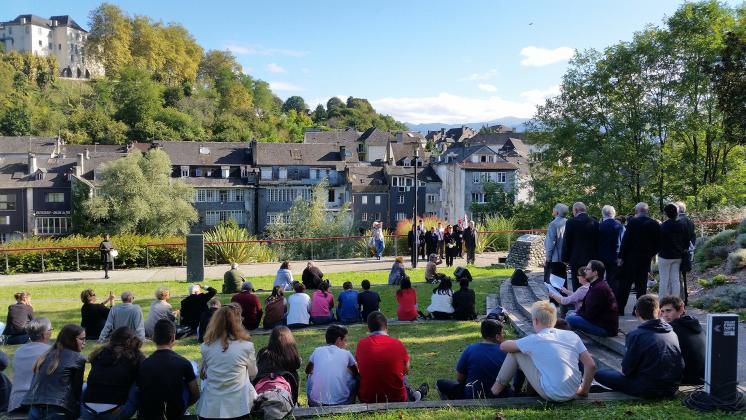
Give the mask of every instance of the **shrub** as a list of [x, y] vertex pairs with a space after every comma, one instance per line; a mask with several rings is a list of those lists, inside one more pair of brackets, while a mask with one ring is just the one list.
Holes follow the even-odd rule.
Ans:
[[711, 311], [726, 311], [734, 309], [746, 307], [746, 286], [742, 285], [727, 285], [717, 289], [699, 299], [693, 301], [693, 306]]
[[514, 219], [500, 216], [490, 216], [485, 218], [484, 222], [476, 227], [480, 234], [478, 234], [476, 252], [481, 253], [487, 251], [495, 251], [508, 250], [515, 233], [480, 233], [486, 231], [510, 231], [514, 230]]
[[717, 274], [719, 275], [715, 275], [710, 282], [714, 285], [723, 285], [727, 283], [728, 278], [723, 274]]
[[736, 237], [736, 241], [735, 242], [738, 247], [742, 248], [746, 248], [746, 233], [741, 233]]
[[746, 249], [739, 249], [729, 254], [727, 258], [726, 269], [729, 273], [734, 273], [745, 268], [746, 268]]
[[[267, 244], [259, 243], [226, 243], [215, 245], [205, 245], [206, 259], [213, 257], [217, 257], [217, 263], [225, 263], [266, 262], [277, 261], [274, 254]], [[248, 234], [247, 230], [238, 226], [234, 221], [229, 221], [218, 225], [212, 230], [205, 233], [205, 242], [216, 242], [247, 241], [256, 239]]]
[[698, 277], [697, 282], [700, 286], [707, 288], [709, 288], [713, 287], [713, 285], [711, 281], [705, 278], [699, 278]]
[[725, 230], [707, 239], [702, 246], [698, 247], [695, 253], [694, 259], [695, 263], [699, 265], [702, 270], [720, 264], [727, 257], [728, 245], [732, 244], [736, 237], [736, 230]]
[[742, 234], [746, 234], [746, 219], [744, 219], [739, 223], [738, 228], [738, 232]]

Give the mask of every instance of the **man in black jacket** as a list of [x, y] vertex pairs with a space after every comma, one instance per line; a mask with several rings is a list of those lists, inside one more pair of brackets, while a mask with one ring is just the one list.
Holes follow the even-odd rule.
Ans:
[[453, 294], [454, 319], [459, 320], [472, 320], [476, 319], [475, 304], [475, 291], [468, 288], [470, 280], [463, 276], [459, 281], [460, 289]]
[[658, 319], [659, 303], [656, 295], [645, 295], [637, 300], [635, 315], [643, 323], [628, 334], [625, 341], [626, 352], [622, 361], [622, 372], [607, 368], [598, 370], [595, 375], [595, 380], [602, 385], [617, 391], [642, 398], [653, 398], [672, 397], [678, 389], [682, 378], [684, 364], [677, 336], [670, 325], [662, 320]]
[[659, 222], [648, 216], [648, 203], [640, 202], [635, 207], [635, 217], [628, 220], [620, 248], [618, 264], [623, 269], [623, 277], [618, 284], [620, 289], [617, 295], [620, 315], [623, 315], [630, 293], [630, 288], [634, 283], [637, 299], [647, 293], [647, 282], [652, 258], [659, 252], [661, 229]]
[[477, 233], [474, 221], [470, 221], [468, 226], [463, 232], [463, 238], [464, 244], [466, 251], [467, 256], [466, 261], [467, 264], [474, 264], [475, 260], [475, 252], [477, 237]]
[[[590, 217], [587, 213], [587, 209], [584, 203], [580, 202], [576, 202], [573, 206], [573, 217], [566, 222], [561, 254], [562, 261], [570, 265], [571, 273], [577, 273], [579, 268], [587, 265], [590, 260], [596, 259], [599, 227], [596, 219]], [[572, 278], [573, 291], [577, 290], [580, 286], [579, 282], [574, 274]]]
[[211, 287], [207, 287], [205, 293], [203, 293], [203, 286], [197, 284], [189, 285], [188, 291], [189, 295], [181, 301], [180, 314], [181, 319], [180, 326], [189, 326], [192, 332], [196, 332], [202, 313], [208, 310], [207, 304], [210, 299], [216, 295], [217, 291]]
[[426, 252], [428, 257], [432, 254], [437, 253], [438, 238], [435, 227], [431, 227], [430, 231], [428, 231], [425, 235]]
[[685, 306], [683, 300], [677, 296], [668, 296], [661, 299], [661, 318], [671, 325], [678, 338], [682, 355], [684, 362], [684, 368], [682, 384], [687, 385], [702, 385], [705, 371], [705, 334], [698, 320], [690, 316], [685, 314]]
[[675, 203], [678, 209], [678, 220], [684, 225], [689, 241], [689, 245], [686, 251], [682, 257], [682, 261], [680, 267], [683, 294], [684, 296], [684, 303], [688, 304], [688, 298], [687, 283], [686, 279], [687, 273], [691, 271], [692, 267], [692, 254], [689, 248], [693, 249], [693, 247], [696, 243], [696, 236], [694, 223], [688, 217], [686, 213], [686, 204], [681, 201]]

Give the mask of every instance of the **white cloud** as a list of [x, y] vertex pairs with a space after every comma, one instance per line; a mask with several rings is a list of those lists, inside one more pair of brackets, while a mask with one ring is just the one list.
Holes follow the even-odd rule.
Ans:
[[461, 81], [480, 81], [489, 80], [495, 78], [498, 74], [496, 69], [491, 69], [483, 73], [472, 73], [471, 75], [458, 79]]
[[568, 60], [574, 56], [575, 50], [569, 47], [561, 47], [554, 49], [549, 49], [532, 46], [529, 46], [522, 49], [519, 53], [525, 58], [521, 61], [521, 65], [528, 66], [532, 66], [536, 67], [549, 65], [555, 63]]
[[543, 103], [545, 98], [558, 92], [558, 87], [553, 86], [547, 89], [526, 91], [520, 94], [522, 99], [518, 101], [506, 99], [496, 96], [491, 96], [487, 98], [472, 98], [450, 94], [445, 92], [429, 97], [388, 97], [372, 101], [372, 105], [378, 112], [391, 115], [398, 120], [413, 123], [441, 123], [450, 124], [487, 121], [507, 116], [523, 118], [533, 118], [537, 105]]
[[269, 63], [266, 67], [268, 71], [275, 74], [286, 73], [287, 73], [287, 70], [275, 63]]
[[258, 45], [250, 45], [233, 42], [229, 42], [225, 44], [224, 48], [232, 52], [237, 55], [250, 55], [273, 56], [279, 56], [302, 57], [308, 55], [309, 51], [294, 50], [290, 49], [268, 48]]
[[495, 92], [497, 91], [497, 87], [491, 84], [482, 83], [484, 84], [479, 84], [477, 85], [478, 89], [479, 89], [485, 92]]
[[300, 92], [305, 90], [305, 88], [291, 83], [278, 81], [269, 81], [270, 88], [275, 91], [296, 92]]

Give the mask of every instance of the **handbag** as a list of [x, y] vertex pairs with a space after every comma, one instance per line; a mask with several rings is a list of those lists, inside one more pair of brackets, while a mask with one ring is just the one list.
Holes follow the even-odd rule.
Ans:
[[116, 258], [119, 255], [117, 250], [116, 249], [112, 249], [109, 253], [112, 258]]

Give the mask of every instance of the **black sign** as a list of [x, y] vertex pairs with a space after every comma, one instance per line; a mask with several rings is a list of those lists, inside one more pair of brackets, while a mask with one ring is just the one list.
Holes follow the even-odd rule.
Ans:
[[705, 378], [705, 391], [715, 398], [722, 400], [732, 399], [737, 391], [738, 326], [739, 317], [735, 314], [707, 314], [707, 332]]

